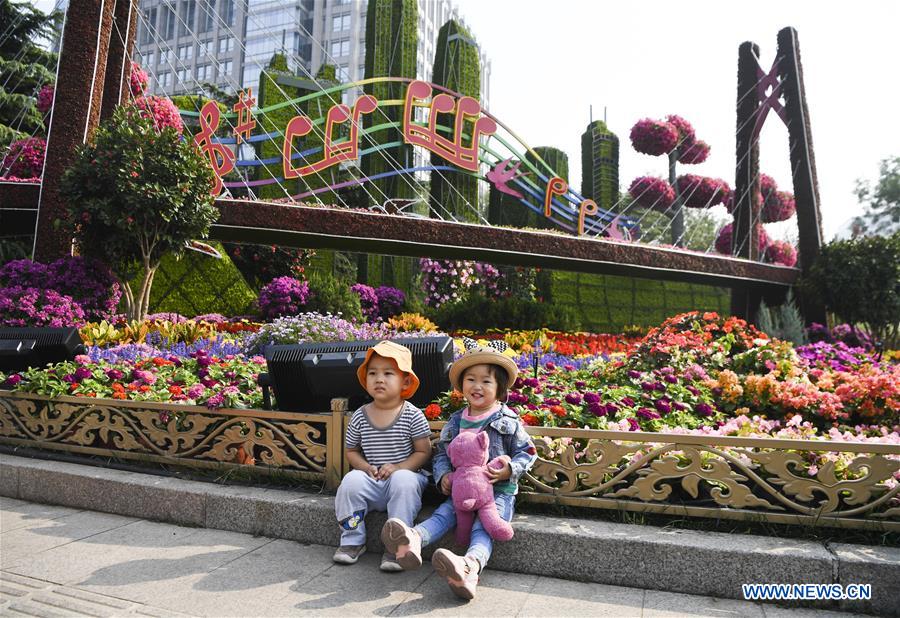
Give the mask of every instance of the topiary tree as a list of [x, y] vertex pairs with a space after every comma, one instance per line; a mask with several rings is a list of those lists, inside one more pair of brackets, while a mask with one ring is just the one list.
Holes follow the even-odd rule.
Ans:
[[[478, 100], [480, 96], [481, 70], [478, 49], [472, 36], [465, 27], [451, 19], [440, 28], [436, 45], [432, 82]], [[456, 172], [431, 173], [430, 198], [432, 217], [443, 218], [449, 213], [455, 220], [478, 222], [479, 207], [477, 179], [460, 170]], [[437, 124], [448, 128], [439, 132], [449, 139], [453, 140], [454, 114], [438, 114]], [[446, 159], [435, 153], [431, 153], [432, 166], [446, 165]]]
[[829, 311], [833, 311], [853, 328], [862, 325], [876, 338], [892, 348], [900, 344], [900, 260], [900, 231], [888, 237], [877, 236], [832, 242], [823, 247], [819, 256], [802, 283], [802, 287], [819, 298]]
[[[122, 285], [128, 318], [139, 320], [147, 313], [154, 276], [164, 255], [169, 254], [182, 255], [187, 241], [208, 237], [209, 228], [218, 215], [211, 192], [214, 185], [213, 173], [208, 163], [190, 140], [183, 139], [171, 126], [157, 132], [152, 119], [133, 106], [116, 108], [111, 118], [100, 126], [90, 142], [78, 148], [71, 166], [63, 175], [61, 193], [68, 204], [68, 220], [82, 254], [100, 259], [110, 266]], [[134, 291], [130, 282], [135, 273], [140, 273], [140, 287]]]

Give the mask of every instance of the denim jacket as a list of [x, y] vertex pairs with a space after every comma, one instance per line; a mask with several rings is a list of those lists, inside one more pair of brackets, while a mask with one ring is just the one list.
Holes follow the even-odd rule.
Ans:
[[[511, 476], [509, 482], [517, 484], [521, 476], [531, 468], [537, 458], [535, 446], [516, 413], [504, 405], [491, 418], [484, 430], [489, 435], [489, 461], [504, 454], [510, 457]], [[433, 471], [435, 484], [439, 487], [442, 477], [453, 470], [446, 448], [459, 433], [462, 409], [451, 416], [442, 430], [433, 461]]]

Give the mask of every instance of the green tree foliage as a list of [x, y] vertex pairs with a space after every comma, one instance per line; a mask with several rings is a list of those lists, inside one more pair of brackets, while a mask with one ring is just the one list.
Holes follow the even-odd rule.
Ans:
[[[365, 78], [384, 77], [401, 77], [416, 79], [418, 16], [417, 0], [369, 0], [367, 7], [366, 30]], [[397, 143], [401, 144], [375, 153], [368, 154], [362, 158], [362, 167], [364, 175], [369, 176], [414, 165], [412, 147], [403, 143], [402, 129], [389, 128], [372, 132], [360, 139], [361, 149], [367, 149], [379, 144]], [[411, 199], [415, 197], [415, 181], [403, 175], [397, 175], [366, 183], [371, 200], [382, 202], [391, 198]], [[374, 96], [380, 101], [404, 99], [407, 84], [400, 82], [366, 84], [364, 92]], [[364, 116], [364, 126], [368, 128], [391, 122], [402, 124], [403, 106], [394, 106], [380, 109]]]
[[26, 2], [14, 3], [9, 0], [0, 0], [0, 149], [15, 140], [34, 135], [44, 135], [43, 115], [36, 109], [36, 97], [42, 85], [54, 82], [58, 55], [40, 47], [37, 42], [55, 35], [63, 15], [58, 12], [46, 14]]
[[612, 210], [619, 198], [619, 141], [617, 136], [609, 130], [603, 121], [597, 120], [590, 124], [582, 135], [581, 147], [582, 161], [582, 181], [581, 192], [584, 197], [594, 200], [601, 209]]
[[860, 203], [866, 204], [866, 213], [854, 220], [854, 226], [863, 234], [874, 234], [887, 235], [900, 230], [900, 156], [883, 159], [880, 165], [880, 174], [877, 183], [873, 186], [869, 183], [861, 180], [857, 181], [856, 193]]
[[892, 347], [900, 344], [900, 260], [900, 230], [889, 237], [875, 236], [832, 242], [823, 247], [803, 285], [822, 300], [828, 310], [834, 312], [844, 321], [854, 326], [862, 325], [877, 339]]
[[[150, 118], [143, 117], [133, 106], [116, 108], [111, 119], [100, 125], [90, 142], [77, 149], [71, 167], [63, 174], [61, 192], [69, 207], [69, 222], [83, 254], [99, 258], [110, 266], [122, 284], [128, 317], [139, 321], [147, 313], [154, 276], [163, 257], [168, 254], [182, 255], [189, 240], [207, 238], [210, 226], [218, 216], [210, 191], [214, 185], [213, 173], [208, 163], [190, 141], [170, 127], [158, 132]], [[129, 283], [135, 272], [141, 273], [139, 290], [135, 291]]]
[[[436, 46], [432, 82], [478, 100], [480, 96], [481, 68], [477, 45], [468, 30], [454, 20], [449, 20], [440, 28]], [[452, 172], [431, 172], [431, 186], [430, 205], [433, 216], [444, 218], [451, 216], [456, 220], [478, 222], [480, 209], [478, 201], [478, 180], [463, 169]], [[437, 123], [444, 128], [438, 131], [452, 142], [455, 122], [455, 114], [439, 114]], [[447, 166], [447, 160], [432, 152], [431, 161], [433, 166]], [[470, 120], [463, 129], [465, 142], [471, 139], [474, 121]]]

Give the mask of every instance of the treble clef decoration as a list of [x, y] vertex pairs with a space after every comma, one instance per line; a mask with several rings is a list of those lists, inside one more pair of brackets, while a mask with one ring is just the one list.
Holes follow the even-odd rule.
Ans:
[[222, 144], [213, 142], [212, 138], [220, 123], [220, 111], [215, 101], [208, 101], [201, 109], [199, 119], [201, 130], [194, 138], [197, 147], [209, 160], [215, 176], [215, 183], [211, 192], [214, 196], [221, 192], [223, 186], [221, 178], [232, 170], [235, 164], [235, 154], [228, 148]]

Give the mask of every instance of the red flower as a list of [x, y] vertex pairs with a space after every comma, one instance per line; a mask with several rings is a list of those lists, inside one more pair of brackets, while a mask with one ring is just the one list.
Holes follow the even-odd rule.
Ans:
[[522, 416], [522, 420], [526, 425], [533, 426], [537, 426], [541, 425], [540, 419], [536, 416], [529, 413], [527, 413]]
[[560, 405], [554, 405], [549, 408], [550, 412], [559, 417], [565, 417], [566, 413], [565, 409]]
[[441, 414], [442, 411], [440, 406], [438, 404], [432, 403], [425, 408], [424, 413], [427, 419], [432, 421], [437, 419]]

